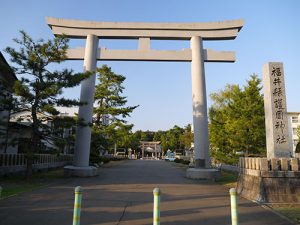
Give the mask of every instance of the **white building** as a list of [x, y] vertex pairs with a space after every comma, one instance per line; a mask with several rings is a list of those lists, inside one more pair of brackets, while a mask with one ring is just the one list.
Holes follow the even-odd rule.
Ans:
[[17, 78], [4, 57], [0, 51], [0, 153], [8, 153], [8, 147], [9, 149], [8, 142], [9, 135], [8, 130], [9, 124], [10, 112], [9, 108], [7, 104], [5, 104], [5, 101], [11, 98], [12, 88], [14, 83], [17, 79]]
[[300, 127], [300, 112], [288, 112], [288, 117], [289, 129], [290, 141], [291, 145], [293, 148], [293, 152], [295, 152], [295, 150], [296, 146], [299, 141], [299, 139], [297, 133], [297, 128]]

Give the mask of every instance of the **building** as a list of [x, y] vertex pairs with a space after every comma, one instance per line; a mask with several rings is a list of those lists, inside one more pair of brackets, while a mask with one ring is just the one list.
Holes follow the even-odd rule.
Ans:
[[[74, 120], [74, 114], [63, 111], [59, 111], [61, 112], [58, 116], [54, 116], [44, 113], [38, 112], [37, 116], [44, 126], [45, 129], [56, 135], [45, 136], [40, 143], [39, 150], [42, 152], [56, 151], [65, 154], [70, 154], [74, 153], [74, 137], [76, 125], [73, 126]], [[11, 113], [9, 125], [9, 143], [15, 142], [13, 145], [9, 144], [8, 149], [9, 149], [8, 153], [25, 153], [28, 147], [28, 139], [32, 137], [32, 132], [31, 127], [32, 121], [31, 110], [22, 110], [22, 111]], [[63, 118], [66, 125], [61, 124]]]
[[299, 141], [299, 138], [297, 134], [297, 128], [300, 127], [300, 112], [288, 112], [288, 115], [289, 131], [291, 145], [293, 148], [293, 152], [295, 152], [296, 146]]
[[12, 96], [12, 88], [14, 83], [17, 79], [16, 75], [15, 74], [9, 65], [4, 57], [0, 51], [0, 153], [8, 153], [8, 138], [9, 136], [8, 131], [8, 127], [10, 116], [10, 108], [7, 104], [6, 100], [9, 100]]
[[154, 142], [156, 141], [140, 141], [140, 147], [142, 151], [142, 158], [146, 157], [144, 156], [155, 158], [160, 158], [162, 156], [162, 152], [161, 143], [160, 141]]

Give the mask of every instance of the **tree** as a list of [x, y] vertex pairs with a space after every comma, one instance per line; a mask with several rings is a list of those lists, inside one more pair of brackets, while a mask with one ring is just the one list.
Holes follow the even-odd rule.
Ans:
[[265, 155], [265, 135], [264, 108], [263, 95], [260, 93], [261, 89], [261, 82], [256, 75], [252, 75], [246, 86], [244, 86], [242, 90], [238, 85], [228, 85], [218, 93], [213, 93], [211, 97], [213, 104], [209, 111], [209, 117], [210, 123], [209, 127], [210, 137], [210, 143], [216, 160], [218, 160], [229, 163], [235, 163], [237, 159], [236, 152], [243, 151], [247, 154], [254, 154]]
[[184, 132], [179, 136], [181, 137], [179, 137], [181, 145], [184, 146], [184, 149], [190, 149], [191, 147], [191, 143], [195, 140], [193, 140], [194, 138], [193, 133], [191, 131], [191, 124], [189, 124], [184, 128]]
[[94, 127], [94, 131], [98, 133], [96, 134], [92, 140], [93, 142], [97, 142], [102, 145], [106, 144], [105, 148], [111, 147], [113, 143], [123, 147], [130, 146], [129, 139], [133, 125], [128, 125], [125, 118], [129, 116], [137, 106], [125, 106], [127, 102], [127, 97], [121, 95], [124, 89], [123, 82], [127, 79], [123, 76], [115, 73], [106, 65], [101, 66], [103, 67], [97, 69], [99, 84], [95, 88], [95, 100], [97, 105], [94, 109], [95, 116]]
[[62, 62], [67, 58], [66, 53], [68, 46], [68, 39], [62, 36], [58, 36], [51, 40], [46, 41], [42, 40], [34, 41], [25, 31], [20, 31], [21, 39], [13, 39], [19, 46], [19, 50], [9, 47], [4, 50], [11, 56], [11, 60], [14, 64], [13, 70], [18, 75], [22, 75], [21, 79], [14, 83], [13, 92], [15, 96], [14, 103], [15, 110], [29, 110], [31, 114], [31, 137], [29, 141], [29, 147], [27, 150], [27, 176], [31, 176], [32, 170], [33, 154], [37, 152], [42, 139], [48, 141], [54, 137], [50, 127], [44, 124], [45, 117], [39, 117], [38, 114], [41, 113], [51, 116], [55, 116], [59, 113], [54, 106], [71, 106], [83, 104], [77, 100], [62, 98], [63, 89], [73, 87], [79, 85], [82, 80], [88, 77], [91, 73], [74, 73], [72, 70], [64, 69], [62, 71], [50, 70], [49, 67], [54, 64], [58, 64]]

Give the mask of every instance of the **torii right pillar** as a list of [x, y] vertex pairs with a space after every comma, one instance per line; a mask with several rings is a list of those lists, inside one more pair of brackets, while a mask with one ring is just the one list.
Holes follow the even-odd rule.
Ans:
[[192, 80], [192, 93], [193, 115], [194, 139], [195, 167], [198, 168], [210, 168], [209, 144], [208, 133], [208, 123], [207, 108], [205, 75], [202, 38], [198, 36], [194, 36], [191, 38], [192, 60], [191, 64]]
[[194, 139], [194, 148], [195, 164], [195, 168], [191, 168], [186, 171], [186, 177], [193, 179], [211, 179], [215, 180], [219, 178], [220, 174], [218, 170], [211, 168], [211, 165], [209, 151], [208, 121], [207, 110], [206, 87], [205, 77], [204, 60], [204, 54], [202, 39], [200, 36], [193, 36], [191, 39], [192, 61], [191, 60], [192, 83], [192, 93], [193, 115]]

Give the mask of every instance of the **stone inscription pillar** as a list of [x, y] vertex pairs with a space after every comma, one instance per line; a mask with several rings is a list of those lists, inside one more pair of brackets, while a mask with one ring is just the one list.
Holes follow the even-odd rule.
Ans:
[[283, 63], [277, 62], [272, 62], [264, 65], [263, 68], [264, 99], [265, 117], [266, 131], [267, 153], [267, 158], [287, 158], [292, 156], [291, 151], [289, 144], [288, 122], [287, 115], [287, 110], [284, 78]]
[[[75, 150], [74, 159], [74, 166], [81, 167], [88, 167], [89, 165], [90, 144], [91, 138], [91, 128], [88, 126], [78, 126], [76, 134]], [[91, 123], [92, 121], [93, 112], [94, 92], [95, 82], [96, 76], [95, 74], [90, 77], [82, 82], [81, 86], [81, 90], [80, 101], [82, 102], [86, 102], [87, 104], [79, 107], [78, 117], [84, 119], [84, 123]], [[96, 57], [98, 46], [98, 37], [94, 35], [89, 34], [86, 40], [86, 44], [84, 60], [84, 71], [95, 71], [97, 62]]]
[[197, 168], [210, 168], [209, 144], [208, 137], [208, 122], [207, 111], [206, 88], [205, 79], [204, 62], [202, 38], [194, 35], [191, 39], [192, 59], [191, 67], [192, 73], [192, 93], [193, 115], [194, 137], [195, 166]]

